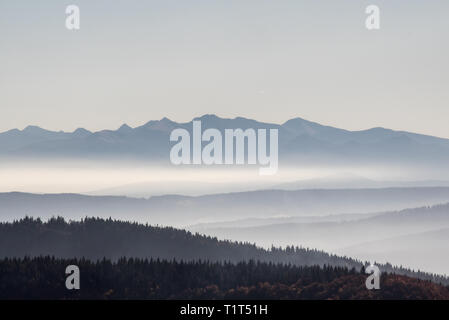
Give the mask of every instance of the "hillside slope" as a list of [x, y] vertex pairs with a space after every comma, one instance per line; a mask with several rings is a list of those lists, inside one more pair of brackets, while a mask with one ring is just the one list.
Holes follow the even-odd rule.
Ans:
[[[55, 218], [45, 222], [28, 218], [16, 222], [0, 224], [0, 257], [21, 257], [52, 256], [65, 259], [84, 258], [95, 261], [105, 258], [117, 262], [121, 257], [136, 258], [145, 258], [191, 261], [225, 262], [238, 263], [252, 260], [262, 262], [301, 266], [326, 265], [360, 269], [363, 263], [353, 259], [329, 254], [322, 251], [291, 246], [284, 249], [274, 248], [267, 250], [248, 243], [223, 241], [177, 229], [157, 227], [128, 222], [90, 218], [77, 222], [66, 222], [61, 218]], [[378, 265], [383, 272], [393, 272], [418, 278], [431, 280], [438, 283], [449, 283], [449, 279], [436, 275], [413, 272], [404, 268], [393, 268], [390, 264]]]

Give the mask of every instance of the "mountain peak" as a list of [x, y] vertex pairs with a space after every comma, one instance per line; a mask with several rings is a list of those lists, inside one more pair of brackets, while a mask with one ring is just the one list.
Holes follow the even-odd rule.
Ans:
[[166, 117], [165, 117], [160, 120], [151, 120], [136, 129], [148, 129], [153, 130], [162, 131], [166, 132], [171, 130], [178, 125], [177, 123], [173, 121]]
[[123, 124], [122, 124], [118, 130], [120, 132], [128, 132], [132, 130], [132, 128], [128, 125], [125, 123]]
[[287, 126], [287, 127], [291, 126], [295, 126], [302, 125], [302, 126], [307, 125], [316, 125], [323, 126], [315, 122], [309, 121], [303, 118], [297, 117], [289, 120], [288, 120], [281, 125], [283, 126]]
[[143, 126], [151, 126], [163, 124], [167, 124], [174, 123], [173, 121], [166, 117], [161, 118], [163, 119], [157, 120], [151, 120], [144, 124]]
[[74, 132], [73, 130], [73, 134], [79, 136], [85, 136], [89, 134], [91, 134], [91, 132], [83, 128], [77, 128]]
[[210, 121], [219, 120], [223, 120], [223, 119], [214, 114], [205, 114], [199, 117], [195, 117], [192, 121]]
[[23, 132], [30, 133], [38, 133], [47, 132], [47, 130], [46, 130], [34, 125], [30, 125], [23, 129]]
[[86, 129], [80, 127], [73, 131], [73, 133], [89, 133], [91, 132]]

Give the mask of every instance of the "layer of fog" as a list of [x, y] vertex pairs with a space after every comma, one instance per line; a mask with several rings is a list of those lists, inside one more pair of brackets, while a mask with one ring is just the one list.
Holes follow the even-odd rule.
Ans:
[[395, 212], [357, 215], [340, 215], [316, 217], [265, 219], [250, 219], [230, 222], [194, 225], [189, 230], [221, 238], [256, 243], [265, 247], [294, 245], [319, 249], [367, 261], [386, 262], [426, 271], [449, 275], [449, 260], [447, 256], [449, 249], [449, 204], [429, 206]]
[[272, 176], [259, 176], [257, 166], [246, 167], [232, 166], [213, 167], [203, 166], [156, 166], [141, 162], [125, 162], [115, 161], [103, 162], [81, 161], [71, 162], [66, 160], [56, 161], [25, 161], [19, 162], [0, 162], [0, 192], [14, 191], [36, 193], [76, 193], [96, 195], [122, 195], [134, 197], [147, 197], [168, 194], [197, 195], [267, 189], [281, 189], [285, 190], [334, 188], [372, 188], [414, 186], [449, 186], [449, 170], [440, 168], [426, 168], [394, 166], [328, 166], [280, 167], [278, 173]]

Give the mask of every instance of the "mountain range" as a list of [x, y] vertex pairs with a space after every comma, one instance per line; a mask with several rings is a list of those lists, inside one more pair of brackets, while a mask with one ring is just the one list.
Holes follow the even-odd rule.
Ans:
[[352, 131], [326, 126], [299, 118], [289, 120], [282, 124], [266, 123], [240, 117], [232, 119], [221, 118], [215, 115], [204, 115], [186, 123], [178, 123], [166, 118], [156, 121], [150, 121], [141, 126], [133, 128], [125, 124], [116, 130], [104, 130], [93, 132], [80, 128], [73, 132], [49, 131], [36, 126], [29, 126], [22, 130], [15, 129], [0, 133], [0, 156], [6, 158], [38, 157], [99, 159], [108, 158], [148, 160], [164, 164], [169, 162], [169, 152], [171, 145], [169, 138], [170, 132], [176, 128], [184, 128], [191, 131], [193, 120], [200, 120], [203, 129], [214, 128], [221, 130], [241, 128], [268, 129], [279, 129], [279, 159], [281, 163], [316, 162], [338, 162], [347, 164], [355, 162], [363, 162], [436, 163], [445, 163], [449, 158], [449, 140], [431, 136], [402, 131], [396, 131], [379, 127], [360, 131]]

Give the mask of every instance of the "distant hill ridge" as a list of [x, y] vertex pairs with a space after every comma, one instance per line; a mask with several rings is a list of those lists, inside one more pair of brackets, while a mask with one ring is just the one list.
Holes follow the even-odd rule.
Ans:
[[186, 196], [178, 195], [156, 196], [149, 198], [133, 198], [121, 196], [90, 196], [78, 194], [35, 194], [14, 192], [8, 193], [0, 193], [0, 217], [2, 221], [15, 219], [28, 215], [45, 219], [59, 215], [69, 219], [78, 219], [88, 216], [110, 217], [157, 224], [177, 226], [185, 226], [194, 224], [200, 221], [228, 221], [247, 218], [270, 218], [278, 216], [314, 216], [347, 213], [369, 213], [385, 211], [400, 210], [407, 207], [417, 207], [445, 203], [449, 203], [449, 187], [407, 187], [409, 188], [361, 189], [320, 189], [286, 191], [282, 190], [268, 190], [215, 194], [200, 196]]

